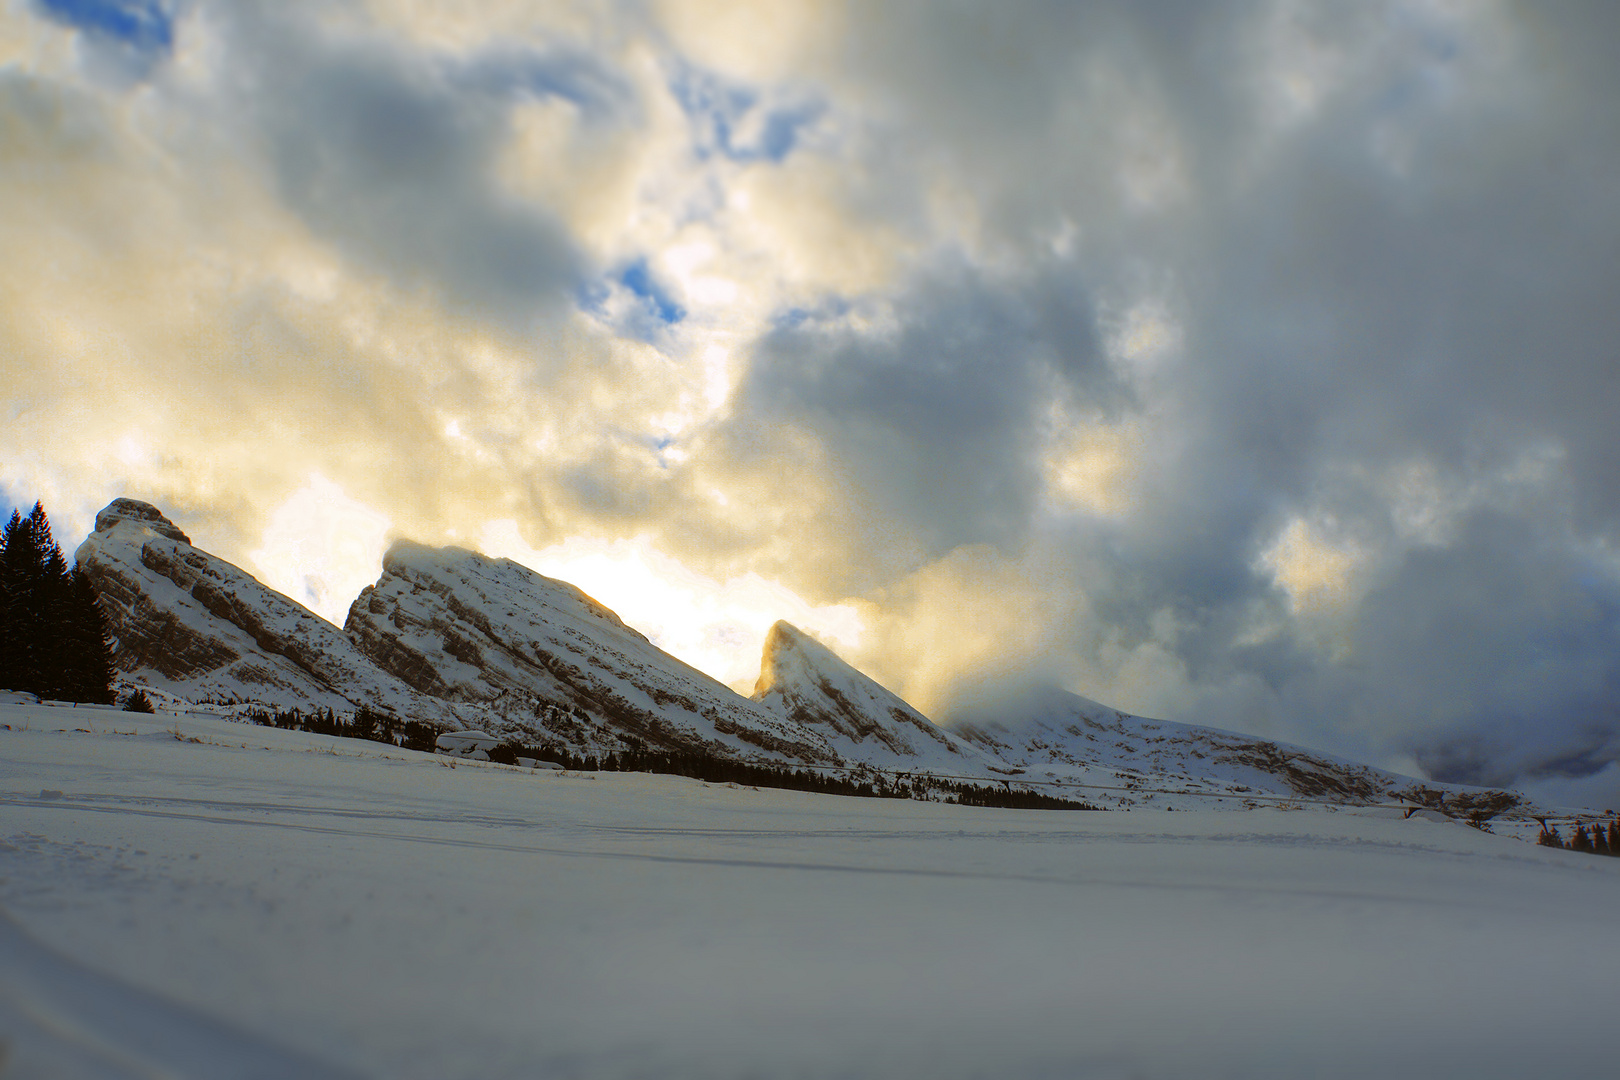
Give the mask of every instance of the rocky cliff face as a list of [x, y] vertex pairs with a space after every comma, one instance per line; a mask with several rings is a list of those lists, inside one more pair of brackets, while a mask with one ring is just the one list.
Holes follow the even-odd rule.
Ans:
[[361, 704], [397, 715], [443, 723], [455, 723], [454, 711], [377, 668], [338, 629], [293, 600], [265, 586], [239, 568], [191, 545], [188, 537], [152, 505], [119, 498], [97, 515], [96, 529], [77, 550], [77, 560], [95, 588], [115, 639], [114, 664], [139, 682], [195, 702], [254, 702], [282, 707], [350, 709]]
[[983, 774], [986, 754], [980, 749], [937, 726], [903, 700], [851, 666], [814, 638], [784, 621], [773, 625], [765, 642], [761, 674], [752, 697], [756, 703], [787, 720], [819, 733], [844, 760], [900, 769], [927, 768], [942, 772]]
[[582, 715], [597, 729], [669, 750], [704, 748], [721, 754], [807, 763], [832, 763], [837, 757], [821, 737], [760, 707], [664, 652], [574, 586], [545, 577], [514, 562], [453, 548], [436, 549], [400, 541], [385, 556], [382, 577], [354, 601], [344, 627], [352, 640], [377, 665], [423, 693], [485, 707], [522, 726], [539, 725], [565, 741], [580, 742], [574, 721]]

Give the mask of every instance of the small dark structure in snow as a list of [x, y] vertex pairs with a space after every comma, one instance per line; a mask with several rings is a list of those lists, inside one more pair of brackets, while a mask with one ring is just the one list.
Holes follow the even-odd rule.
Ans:
[[489, 760], [489, 752], [501, 743], [498, 737], [479, 730], [460, 730], [441, 733], [437, 738], [435, 748], [437, 753], [477, 760]]

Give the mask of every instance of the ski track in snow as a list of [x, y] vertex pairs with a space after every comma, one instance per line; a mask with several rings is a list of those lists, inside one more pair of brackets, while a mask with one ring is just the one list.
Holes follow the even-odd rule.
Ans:
[[[1484, 905], [1466, 898], [1429, 899], [1372, 890], [1324, 890], [1273, 884], [1251, 886], [1240, 883], [1182, 883], [1089, 875], [1067, 876], [960, 871], [935, 867], [871, 866], [797, 860], [726, 858], [545, 846], [414, 833], [376, 831], [194, 812], [190, 813], [114, 805], [122, 800], [109, 796], [83, 795], [73, 798], [32, 799], [0, 791], [0, 805], [121, 814], [251, 828], [268, 828], [328, 835], [528, 855], [573, 858], [634, 860], [681, 864], [841, 873], [934, 877], [948, 879], [1010, 880], [1056, 885], [1077, 884], [1123, 888], [1202, 890], [1233, 893], [1266, 893], [1408, 903], [1435, 903], [1450, 907], [1481, 906], [1500, 911], [1501, 904]], [[596, 827], [589, 830], [604, 839], [627, 837], [800, 840], [832, 838], [902, 842], [935, 839], [938, 833], [858, 830], [708, 830]], [[284, 813], [450, 825], [483, 825], [495, 828], [539, 829], [538, 823], [519, 819], [487, 819], [363, 812], [270, 804], [233, 804], [187, 799], [145, 799], [135, 803], [165, 802]], [[1445, 856], [1449, 849], [1432, 845], [1338, 838], [1299, 838], [1226, 833], [1222, 843], [1289, 845], [1311, 842], [1316, 847], [1343, 847]], [[1111, 843], [1197, 844], [1207, 842], [1209, 837], [1163, 833], [1108, 836]], [[1055, 838], [1067, 843], [1097, 842], [1097, 838], [1080, 834]]]
[[6, 1045], [5, 1075], [77, 1076], [103, 1078], [183, 1078], [199, 1080], [278, 1080], [293, 1076], [319, 1080], [354, 1078], [360, 1074], [331, 1068], [302, 1054], [291, 1052], [206, 1014], [100, 974], [36, 942], [11, 918], [0, 912], [0, 1030], [12, 1036]]
[[1604, 1032], [1620, 982], [1609, 943], [1620, 928], [1620, 861], [1538, 849], [1520, 840], [1384, 811], [1009, 811], [735, 788], [669, 777], [524, 771], [210, 719], [0, 703], [0, 908], [0, 1077], [1071, 1077], [1609, 1077], [1615, 1072]]

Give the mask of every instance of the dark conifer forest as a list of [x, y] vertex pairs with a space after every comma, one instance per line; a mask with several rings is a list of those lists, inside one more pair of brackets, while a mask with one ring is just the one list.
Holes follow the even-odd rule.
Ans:
[[106, 623], [87, 577], [75, 567], [70, 569], [52, 533], [46, 512], [38, 501], [27, 518], [15, 510], [0, 535], [0, 688], [21, 691], [50, 699], [103, 704], [113, 703], [111, 651]]
[[[652, 750], [633, 742], [619, 751], [593, 754], [553, 743], [532, 744], [512, 737], [487, 752], [489, 761], [513, 766], [522, 760], [544, 761], [570, 770], [675, 774], [714, 783], [728, 783], [870, 798], [922, 799], [967, 805], [1033, 809], [1094, 810], [1098, 808], [1079, 800], [1058, 798], [1009, 785], [985, 785], [919, 774], [893, 774], [874, 769], [841, 770], [837, 773], [773, 763], [743, 762], [702, 752]], [[362, 705], [349, 720], [326, 708], [306, 713], [298, 709], [249, 711], [245, 719], [262, 726], [374, 741], [427, 752], [434, 751], [438, 731], [424, 723], [402, 720]]]
[[1578, 821], [1573, 823], [1571, 833], [1567, 838], [1561, 835], [1556, 825], [1548, 825], [1544, 820], [1536, 841], [1538, 845], [1592, 854], [1620, 856], [1620, 819], [1616, 819], [1606, 826], [1601, 822], [1593, 822], [1588, 826]]

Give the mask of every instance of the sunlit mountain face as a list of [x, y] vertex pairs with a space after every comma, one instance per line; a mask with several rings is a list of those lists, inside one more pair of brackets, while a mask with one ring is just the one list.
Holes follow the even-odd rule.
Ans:
[[753, 687], [763, 638], [779, 619], [810, 632], [929, 717], [968, 716], [1050, 686], [1131, 712], [1307, 745], [1440, 781], [1527, 785], [1559, 801], [1620, 802], [1620, 548], [1612, 430], [1619, 134], [1612, 120], [1620, 13], [1398, 0], [1341, 8], [1282, 1], [1188, 5], [747, 4], [287, 3], [44, 0], [0, 9], [1, 496], [24, 509], [42, 499], [69, 551], [115, 495], [157, 503], [200, 545], [336, 624], [396, 540], [477, 550], [577, 584], [661, 648], [736, 690]]

